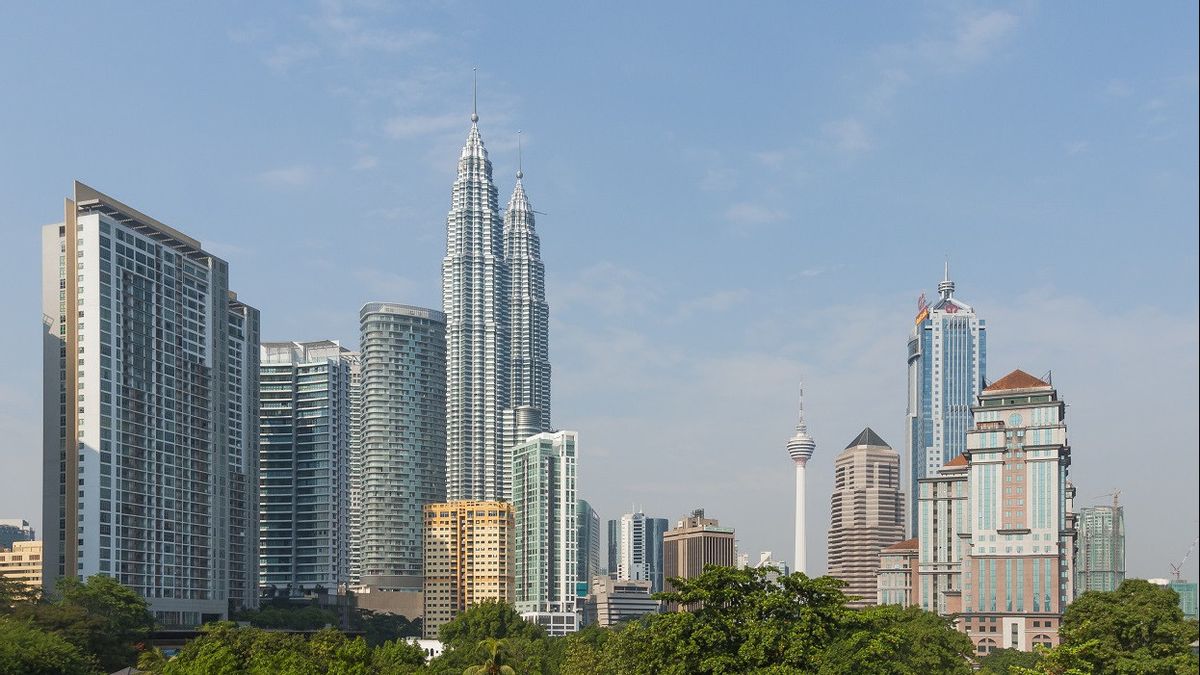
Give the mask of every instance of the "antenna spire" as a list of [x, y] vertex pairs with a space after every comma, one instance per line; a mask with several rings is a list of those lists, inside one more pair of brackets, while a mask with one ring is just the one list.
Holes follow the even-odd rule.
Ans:
[[948, 254], [944, 260], [944, 277], [943, 281], [949, 281], [948, 270]]
[[799, 418], [800, 424], [804, 424], [804, 396], [803, 383], [801, 380], [799, 387], [799, 404], [798, 408], [799, 412]]
[[477, 106], [477, 98], [478, 84], [477, 67], [473, 67], [473, 111], [471, 116], [471, 120], [474, 124], [478, 121]]
[[522, 147], [522, 131], [518, 129], [518, 169], [516, 177], [519, 180], [523, 178], [523, 170]]

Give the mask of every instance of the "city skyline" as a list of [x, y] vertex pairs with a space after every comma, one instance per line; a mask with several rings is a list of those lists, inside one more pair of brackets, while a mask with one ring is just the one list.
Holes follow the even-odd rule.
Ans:
[[[196, 35], [223, 57], [206, 67], [222, 108], [173, 89], [193, 110], [177, 110], [167, 96], [126, 122], [101, 109], [69, 129], [43, 127], [27, 109], [0, 112], [3, 145], [23, 160], [0, 170], [6, 205], [2, 231], [13, 235], [0, 266], [13, 328], [0, 344], [9, 357], [0, 387], [5, 458], [14, 457], [1, 512], [40, 524], [39, 514], [16, 512], [38, 501], [20, 475], [36, 471], [39, 373], [14, 356], [36, 349], [37, 227], [59, 218], [52, 208], [76, 176], [200, 238], [231, 262], [232, 284], [263, 311], [263, 340], [337, 338], [353, 347], [358, 307], [374, 299], [435, 307], [446, 189], [469, 106], [470, 66], [481, 65], [481, 108], [501, 190], [512, 188], [517, 126], [524, 129], [530, 188], [554, 233], [544, 238], [555, 339], [555, 415], [588, 438], [579, 491], [605, 519], [634, 502], [672, 518], [701, 503], [739, 532], [743, 550], [790, 551], [791, 467], [777, 446], [794, 425], [793, 394], [800, 372], [821, 397], [808, 407], [814, 437], [842, 439], [868, 423], [888, 439], [903, 439], [903, 347], [915, 300], [949, 253], [956, 280], [989, 321], [989, 372], [1055, 370], [1071, 403], [1079, 507], [1118, 487], [1126, 497], [1130, 576], [1165, 576], [1195, 535], [1169, 529], [1169, 507], [1157, 498], [1180, 475], [1196, 474], [1196, 459], [1170, 451], [1196, 405], [1194, 38], [1176, 38], [1176, 26], [1194, 26], [1195, 8], [1152, 7], [1133, 16], [1108, 7], [1082, 18], [1055, 7], [929, 12], [837, 47], [809, 32], [784, 42], [804, 51], [744, 82], [702, 49], [676, 35], [660, 46], [636, 39], [634, 57], [657, 65], [644, 76], [622, 67], [568, 79], [580, 60], [541, 64], [522, 46], [446, 56], [454, 17], [417, 15], [412, 25], [429, 27], [430, 61], [376, 46], [361, 7], [313, 11], [312, 23], [269, 32], [259, 15], [196, 22]], [[66, 99], [43, 83], [64, 80], [77, 46], [13, 79], [15, 96], [61, 107]], [[221, 110], [244, 89], [259, 86], [270, 101], [306, 86], [312, 111], [290, 109], [279, 129], [262, 129], [273, 108], [249, 103], [232, 121]], [[411, 82], [386, 81], [385, 90], [421, 87], [410, 106], [363, 95], [379, 71], [358, 72], [362, 53], [383, 54], [388, 68], [413, 75]], [[76, 17], [15, 15], [9, 26], [115, 22], [139, 35], [147, 26], [116, 10], [108, 18], [76, 9]], [[109, 138], [167, 148], [102, 159], [75, 153], [81, 140], [107, 128]], [[161, 73], [121, 64], [141, 53], [130, 42], [99, 59], [145, 77], [112, 76], [117, 87], [145, 93]], [[832, 457], [818, 453], [809, 466], [810, 515], [827, 501]], [[733, 104], [708, 94], [723, 87], [761, 113], [750, 131], [719, 122]], [[275, 256], [295, 258], [303, 304], [275, 294]], [[1111, 469], [1134, 444], [1179, 469], [1164, 478], [1138, 464]], [[645, 115], [627, 115], [618, 96], [584, 98], [586, 91], [626, 91], [648, 105]], [[520, 25], [529, 15], [488, 12], [465, 30]], [[824, 528], [810, 520], [810, 569], [823, 570]], [[612, 60], [597, 38], [621, 19], [619, 13], [583, 32], [582, 42]], [[319, 62], [365, 98], [341, 104]], [[1082, 49], [1098, 66], [1086, 74], [1053, 56]], [[1038, 131], [1021, 111], [1028, 93], [1051, 120]], [[1101, 23], [1147, 28], [1159, 40], [1122, 38]], [[186, 37], [166, 67], [194, 68], [184, 55], [200, 51]], [[328, 11], [343, 12], [356, 34], [330, 34]], [[1084, 21], [1070, 45], [1049, 45], [1066, 22]], [[311, 30], [320, 59], [288, 50]], [[1114, 428], [1109, 420], [1116, 409], [1147, 429]], [[344, 232], [336, 251], [320, 238], [331, 222]], [[704, 78], [676, 68], [668, 53], [675, 48]], [[388, 35], [403, 33], [393, 15], [374, 24]], [[900, 73], [875, 66], [889, 45]], [[5, 49], [28, 49], [28, 37], [14, 35]], [[680, 468], [674, 448], [685, 448], [693, 460]], [[1109, 58], [1098, 47], [1114, 42], [1125, 47]], [[769, 62], [769, 39], [751, 53]], [[781, 8], [802, 25], [807, 10]], [[312, 140], [313, 148], [296, 149], [297, 132]], [[645, 462], [633, 481], [625, 473], [633, 461]], [[614, 217], [608, 198], [627, 205]], [[665, 69], [682, 81], [663, 85]]]

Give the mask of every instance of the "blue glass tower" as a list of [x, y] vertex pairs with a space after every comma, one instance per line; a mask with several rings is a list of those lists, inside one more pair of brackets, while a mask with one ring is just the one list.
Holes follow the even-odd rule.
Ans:
[[972, 426], [972, 406], [983, 387], [986, 374], [986, 325], [970, 306], [953, 297], [956, 284], [948, 278], [948, 270], [938, 286], [939, 297], [931, 306], [921, 299], [918, 313], [908, 344], [907, 448], [910, 465], [908, 508], [912, 536], [917, 536], [915, 499], [919, 480], [934, 475], [945, 463], [962, 454], [966, 441], [966, 433]]

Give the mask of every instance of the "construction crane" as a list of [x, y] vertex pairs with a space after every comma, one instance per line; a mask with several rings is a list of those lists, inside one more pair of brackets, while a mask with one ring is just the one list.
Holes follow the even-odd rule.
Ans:
[[1182, 560], [1177, 564], [1170, 564], [1171, 572], [1176, 581], [1180, 581], [1183, 567], [1186, 562], [1190, 557], [1192, 553], [1195, 549], [1199, 540], [1200, 542], [1200, 537], [1197, 537], [1190, 545]]
[[1118, 508], [1119, 504], [1119, 497], [1122, 492], [1120, 489], [1115, 489], [1108, 493], [1104, 493], [1100, 495], [1093, 497], [1093, 499], [1098, 499], [1102, 497], [1112, 497], [1112, 504], [1114, 511]]

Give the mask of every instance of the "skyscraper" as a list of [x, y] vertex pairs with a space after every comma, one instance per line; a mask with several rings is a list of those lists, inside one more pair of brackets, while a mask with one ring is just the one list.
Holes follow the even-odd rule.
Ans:
[[663, 547], [664, 575], [664, 590], [671, 591], [670, 578], [692, 578], [700, 575], [706, 565], [733, 567], [736, 563], [735, 528], [721, 526], [717, 519], [707, 518], [703, 509], [697, 509], [688, 516], [678, 521], [675, 528], [669, 530], [664, 534]]
[[496, 600], [511, 603], [514, 599], [514, 514], [512, 505], [505, 502], [461, 502], [427, 504], [424, 508], [424, 598], [423, 631], [426, 638], [436, 639], [441, 626], [468, 608], [483, 601]]
[[0, 548], [10, 548], [15, 541], [31, 541], [36, 539], [35, 532], [28, 522], [22, 519], [0, 519]]
[[512, 481], [512, 502], [515, 513], [516, 610], [529, 620], [544, 626], [554, 636], [576, 631], [578, 624], [576, 606], [577, 541], [576, 494], [577, 436], [574, 431], [559, 431], [552, 433], [539, 433], [513, 448], [511, 457]]
[[353, 587], [360, 583], [362, 564], [362, 518], [363, 508], [362, 497], [363, 487], [362, 456], [363, 442], [362, 376], [361, 355], [357, 352], [350, 352], [344, 356], [348, 363], [349, 378], [350, 432], [349, 465], [349, 558], [348, 583]]
[[[423, 567], [422, 558], [423, 505], [445, 501], [445, 320], [440, 311], [392, 303], [368, 303], [360, 310], [362, 386], [361, 399], [362, 447], [361, 451], [362, 501], [360, 543], [362, 553], [361, 586], [385, 592], [411, 616], [420, 611]], [[409, 599], [400, 598], [395, 592], [408, 593]]]
[[1088, 591], [1113, 591], [1125, 580], [1125, 541], [1124, 508], [1115, 502], [1111, 505], [1100, 505], [1081, 508], [1077, 521], [1076, 582], [1074, 588], [1076, 596]]
[[980, 656], [1002, 647], [1030, 651], [1037, 645], [1056, 646], [1062, 613], [1072, 597], [1074, 534], [1070, 524], [1071, 498], [1074, 491], [1066, 478], [1071, 454], [1064, 420], [1066, 407], [1049, 383], [1017, 369], [984, 389], [974, 410], [974, 427], [967, 436], [969, 546], [963, 561], [961, 607], [948, 607], [948, 612], [960, 615], [959, 625], [973, 641]]
[[861, 607], [877, 603], [876, 571], [881, 550], [904, 539], [904, 504], [899, 482], [900, 459], [898, 454], [868, 426], [835, 459], [835, 483], [831, 500], [832, 514], [828, 540], [828, 574], [846, 582], [845, 594], [859, 598], [850, 602], [851, 606]]
[[806, 464], [815, 450], [815, 441], [808, 433], [804, 417], [803, 402], [803, 388], [801, 387], [799, 403], [799, 415], [795, 435], [787, 442], [787, 449], [795, 467], [795, 491], [794, 556], [793, 565], [796, 572], [807, 573], [806, 554]]
[[949, 279], [947, 266], [943, 281], [938, 284], [939, 298], [931, 305], [926, 304], [923, 293], [918, 304], [919, 310], [908, 344], [907, 450], [910, 470], [908, 498], [910, 532], [916, 537], [918, 481], [935, 474], [944, 464], [964, 452], [966, 433], [971, 427], [971, 409], [984, 384], [986, 373], [986, 324], [977, 315], [972, 307], [954, 298], [955, 283]]
[[600, 575], [601, 566], [600, 553], [600, 517], [587, 500], [579, 499], [576, 512], [577, 520], [577, 572], [576, 576], [578, 595], [583, 596], [587, 595], [594, 578]]
[[609, 532], [615, 544], [610, 544], [614, 556], [608, 573], [618, 580], [650, 580], [653, 593], [661, 592], [663, 588], [664, 571], [663, 550], [663, 538], [669, 527], [668, 519], [648, 517], [642, 512], [625, 513], [618, 519], [609, 521]]
[[73, 199], [66, 200], [64, 222], [43, 228], [44, 401], [43, 448], [44, 579], [50, 590], [58, 578], [107, 574], [146, 598], [160, 626], [196, 625], [257, 604], [257, 421], [259, 314], [230, 292], [228, 263], [204, 250], [198, 241], [77, 181]]
[[505, 433], [504, 450], [510, 448], [534, 433], [550, 430], [550, 399], [551, 371], [548, 355], [548, 305], [545, 298], [544, 266], [540, 257], [540, 242], [534, 227], [534, 212], [526, 196], [523, 185], [523, 170], [519, 168], [516, 177], [516, 184], [503, 218], [504, 257], [508, 267], [509, 283], [507, 298], [509, 322], [510, 398], [504, 414]]
[[260, 370], [260, 470], [259, 519], [260, 585], [278, 594], [298, 596], [321, 588], [333, 593], [348, 583], [349, 534], [350, 369], [351, 353], [336, 341], [325, 340], [312, 342], [282, 342], [262, 343]]
[[498, 210], [497, 189], [492, 179], [492, 167], [478, 129], [478, 114], [473, 112], [471, 127], [458, 163], [458, 174], [452, 189], [452, 206], [447, 218], [447, 252], [442, 264], [442, 296], [445, 319], [445, 393], [446, 493], [449, 500], [506, 500], [509, 494], [504, 437], [503, 413], [509, 406], [510, 362], [509, 275], [504, 253], [503, 225]]

